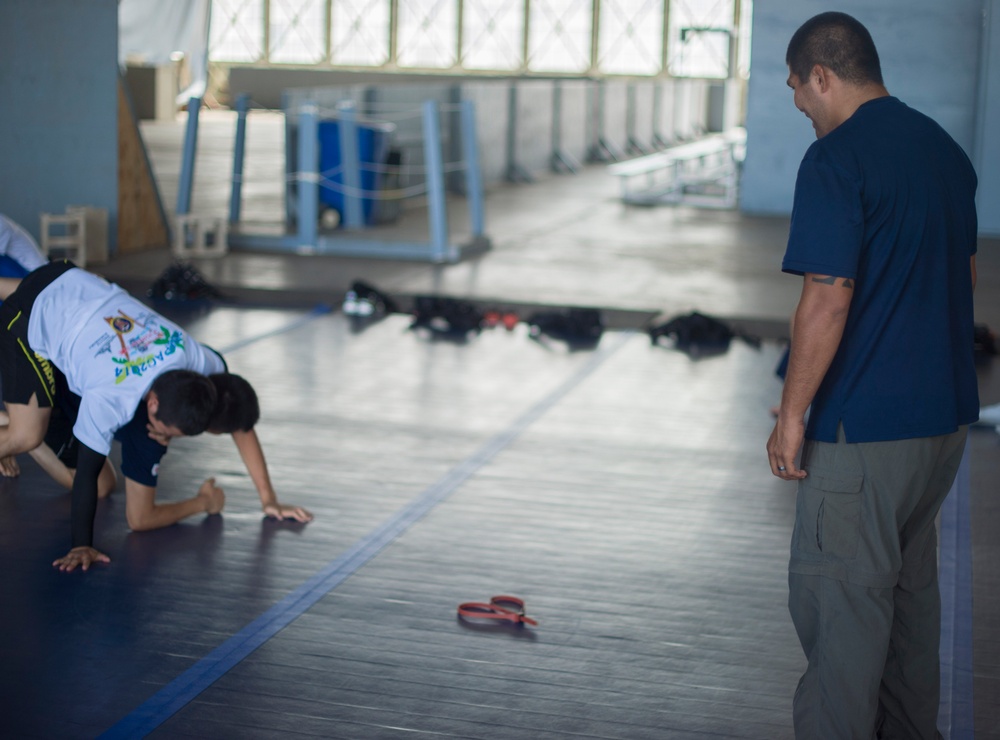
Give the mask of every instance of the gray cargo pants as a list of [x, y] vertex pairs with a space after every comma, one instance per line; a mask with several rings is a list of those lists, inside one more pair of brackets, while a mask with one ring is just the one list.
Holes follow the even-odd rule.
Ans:
[[793, 710], [796, 737], [803, 740], [848, 739], [893, 738], [932, 740], [939, 737], [936, 726], [940, 688], [940, 608], [935, 517], [955, 478], [964, 449], [967, 427], [952, 434], [936, 437], [869, 443], [846, 444], [841, 430], [836, 444], [806, 441], [801, 462], [809, 476], [799, 483], [789, 571], [789, 610], [809, 664], [794, 695]]

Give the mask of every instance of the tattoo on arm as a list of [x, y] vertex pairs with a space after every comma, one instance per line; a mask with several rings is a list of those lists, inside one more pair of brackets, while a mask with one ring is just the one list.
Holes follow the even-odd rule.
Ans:
[[841, 279], [834, 276], [813, 276], [811, 282], [829, 285], [836, 285], [838, 280], [841, 280], [840, 285], [845, 288], [852, 289], [854, 288], [854, 281], [849, 278], [843, 278]]

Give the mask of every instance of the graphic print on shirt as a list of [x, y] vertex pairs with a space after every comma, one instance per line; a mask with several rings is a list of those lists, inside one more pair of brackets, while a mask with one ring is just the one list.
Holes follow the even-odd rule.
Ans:
[[177, 351], [184, 351], [184, 337], [180, 331], [163, 325], [156, 314], [149, 312], [135, 319], [119, 309], [117, 316], [106, 316], [105, 320], [114, 332], [114, 336], [106, 335], [98, 344], [100, 348], [95, 356], [108, 352], [114, 365], [115, 383], [120, 384], [130, 376], [140, 377]]

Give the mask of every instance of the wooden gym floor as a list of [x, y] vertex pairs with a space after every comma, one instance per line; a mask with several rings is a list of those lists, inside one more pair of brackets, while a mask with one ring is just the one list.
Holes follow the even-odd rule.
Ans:
[[[256, 385], [264, 414], [258, 428], [279, 495], [316, 513], [307, 526], [265, 520], [231, 441], [206, 435], [173, 443], [161, 469], [161, 498], [191, 495], [211, 475], [227, 490], [226, 511], [147, 534], [128, 531], [121, 490], [98, 507], [96, 540], [114, 562], [85, 574], [60, 574], [49, 566], [68, 541], [69, 500], [25, 457], [17, 480], [0, 480], [0, 630], [0, 733], [5, 737], [322, 738], [790, 738], [790, 700], [804, 663], [785, 607], [787, 550], [794, 505], [794, 488], [770, 476], [763, 451], [780, 386], [773, 374], [785, 321], [795, 302], [798, 281], [777, 272], [787, 220], [683, 209], [625, 209], [601, 168], [491, 191], [486, 205], [493, 251], [454, 266], [238, 253], [196, 267], [231, 298], [206, 307], [163, 307]], [[971, 433], [968, 508], [942, 537], [942, 564], [960, 558], [950, 581], [973, 598], [971, 612], [958, 596], [944, 607], [957, 633], [952, 679], [959, 687], [945, 708], [947, 738], [1000, 737], [1000, 623], [996, 431], [982, 428]], [[610, 327], [595, 350], [571, 351], [559, 341], [534, 341], [524, 327], [486, 330], [460, 344], [409, 330], [409, 318], [399, 313], [359, 330], [336, 310], [350, 280], [364, 278], [394, 295], [447, 294], [524, 312], [537, 305], [594, 305], [606, 309]], [[694, 309], [735, 320], [766, 337], [760, 350], [736, 341], [725, 355], [699, 359], [651, 343], [641, 330], [649, 321]], [[221, 215], [212, 202], [224, 201], [228, 117], [203, 122], [203, 143], [194, 203]], [[468, 624], [456, 618], [457, 604], [498, 594], [521, 596], [537, 627]], [[127, 256], [95, 269], [141, 293], [171, 260], [167, 252]], [[982, 242], [978, 320], [1000, 327], [1000, 243]], [[183, 124], [148, 125], [154, 163], [173, 161]], [[1000, 401], [996, 371], [987, 363], [981, 369], [983, 403]], [[962, 563], [962, 521], [971, 526], [971, 566]]]

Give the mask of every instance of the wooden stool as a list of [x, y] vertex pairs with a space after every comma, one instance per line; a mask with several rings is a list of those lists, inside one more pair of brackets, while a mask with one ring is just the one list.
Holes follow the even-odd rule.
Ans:
[[[79, 267], [84, 268], [86, 264], [86, 214], [82, 209], [64, 214], [41, 213], [41, 249], [44, 255], [49, 258], [60, 258], [64, 257], [71, 260]], [[56, 227], [54, 234], [52, 228]]]

